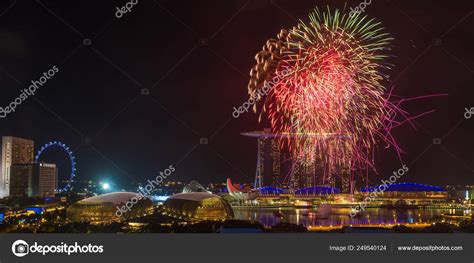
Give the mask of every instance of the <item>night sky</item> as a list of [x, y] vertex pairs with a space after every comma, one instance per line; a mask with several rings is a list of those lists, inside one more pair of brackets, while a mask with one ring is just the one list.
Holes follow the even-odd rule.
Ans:
[[[78, 180], [112, 180], [117, 188], [126, 188], [132, 182], [146, 182], [173, 163], [177, 170], [168, 180], [197, 181], [202, 183], [223, 182], [228, 176], [241, 183], [252, 183], [255, 174], [256, 140], [240, 136], [241, 132], [262, 129], [255, 114], [249, 112], [236, 119], [232, 118], [233, 107], [247, 101], [248, 72], [255, 63], [254, 57], [268, 39], [276, 36], [280, 29], [293, 27], [316, 6], [344, 7], [344, 1], [265, 0], [164, 1], [142, 0], [119, 19], [115, 17], [116, 7], [124, 6], [127, 1], [2, 0], [0, 4], [0, 107], [6, 107], [32, 80], [36, 80], [55, 65], [60, 70], [44, 86], [0, 122], [0, 136], [10, 135], [33, 139], [37, 147], [51, 140], [60, 140], [74, 149], [78, 165]], [[407, 125], [393, 131], [405, 153], [403, 158], [409, 169], [404, 181], [441, 185], [450, 184], [474, 184], [474, 116], [470, 119], [464, 119], [465, 108], [474, 107], [474, 1], [398, 1], [373, 0], [364, 12], [380, 21], [394, 38], [392, 56], [388, 61], [394, 65], [388, 86], [395, 85], [395, 94], [405, 97], [442, 93], [450, 95], [404, 104], [412, 116], [435, 108], [436, 112], [418, 119], [416, 130]], [[379, 175], [372, 175], [373, 185], [402, 166], [393, 151], [382, 144], [377, 154]], [[60, 165], [60, 176], [65, 177], [70, 166], [61, 150], [51, 150], [43, 158]], [[360, 0], [347, 2], [350, 7], [358, 6]], [[441, 138], [441, 144], [433, 144], [433, 138]], [[142, 95], [143, 89], [149, 89], [150, 95]]]

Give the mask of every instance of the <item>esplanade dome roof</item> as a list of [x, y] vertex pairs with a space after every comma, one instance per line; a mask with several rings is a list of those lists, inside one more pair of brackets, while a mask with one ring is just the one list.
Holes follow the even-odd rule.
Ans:
[[115, 205], [119, 205], [119, 204], [128, 202], [131, 198], [135, 197], [139, 194], [135, 193], [129, 192], [112, 192], [114, 193], [109, 193], [84, 199], [79, 201], [78, 203], [84, 204], [89, 203], [87, 204], [98, 203], [112, 203]]

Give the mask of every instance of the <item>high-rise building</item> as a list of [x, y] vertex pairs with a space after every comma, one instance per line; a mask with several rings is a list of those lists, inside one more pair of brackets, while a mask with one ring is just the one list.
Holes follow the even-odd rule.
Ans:
[[[359, 182], [351, 173], [352, 150], [349, 141], [351, 137], [347, 134], [329, 133], [310, 133], [303, 135], [296, 133], [290, 133], [284, 134], [272, 133], [270, 129], [265, 129], [261, 131], [242, 133], [242, 135], [257, 138], [258, 142], [257, 155], [257, 166], [254, 187], [259, 188], [266, 186], [273, 186], [287, 188], [294, 190], [323, 186], [337, 188], [343, 193], [352, 193]], [[291, 150], [289, 145], [280, 142], [289, 138], [296, 142], [306, 140], [313, 144], [313, 155], [303, 156], [304, 158], [297, 157]], [[318, 148], [318, 142], [323, 142], [327, 149]]]
[[35, 164], [35, 177], [38, 173], [38, 196], [43, 197], [55, 197], [55, 191], [57, 188], [57, 169], [55, 164], [41, 163], [37, 163], [39, 164]]
[[34, 164], [18, 165], [18, 164], [10, 166], [10, 197], [54, 197], [57, 186], [57, 170], [55, 164], [39, 163]]
[[2, 159], [0, 163], [0, 198], [4, 198], [10, 196], [10, 169], [12, 165], [19, 164], [34, 164], [34, 142], [31, 140], [8, 136], [4, 136], [2, 139]]
[[10, 197], [29, 197], [33, 196], [34, 172], [34, 165], [30, 164], [18, 165], [20, 164], [15, 164], [10, 166], [10, 187], [9, 191]]

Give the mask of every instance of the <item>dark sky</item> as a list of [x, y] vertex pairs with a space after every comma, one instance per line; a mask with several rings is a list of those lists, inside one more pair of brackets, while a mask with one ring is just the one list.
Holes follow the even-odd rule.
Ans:
[[[248, 113], [237, 119], [232, 118], [232, 108], [247, 100], [248, 72], [254, 64], [254, 56], [268, 39], [275, 36], [281, 28], [291, 28], [316, 6], [344, 7], [344, 1], [265, 0], [163, 1], [142, 0], [120, 19], [115, 18], [116, 7], [125, 5], [126, 1], [2, 0], [0, 6], [0, 107], [8, 105], [31, 80], [38, 80], [42, 73], [56, 65], [60, 71], [38, 91], [5, 119], [0, 119], [0, 135], [13, 135], [33, 139], [38, 146], [52, 140], [61, 140], [76, 151], [79, 180], [108, 178], [120, 186], [134, 181], [143, 183], [171, 164], [176, 165], [176, 172], [169, 180], [197, 180], [203, 183], [222, 182], [229, 176], [240, 182], [252, 182], [255, 173], [256, 141], [242, 136], [240, 132], [261, 129], [254, 114]], [[365, 13], [380, 20], [394, 38], [391, 76], [389, 85], [395, 85], [395, 94], [406, 97], [446, 92], [449, 96], [408, 103], [404, 107], [414, 115], [434, 109], [435, 113], [419, 119], [417, 130], [409, 126], [398, 128], [394, 133], [406, 153], [403, 157], [410, 169], [405, 181], [443, 185], [474, 183], [474, 117], [467, 121], [463, 116], [466, 108], [474, 107], [474, 1], [398, 1], [372, 0]], [[380, 174], [372, 176], [374, 184], [401, 166], [393, 151], [382, 146], [377, 155]], [[63, 177], [69, 167], [60, 151], [52, 151], [44, 158], [58, 163]], [[200, 138], [209, 138], [209, 145], [200, 145]], [[441, 145], [433, 145], [433, 138], [442, 138]], [[356, 7], [361, 1], [348, 1], [348, 6]], [[141, 89], [150, 89], [150, 96], [141, 95]], [[83, 39], [90, 39], [92, 44], [84, 47]]]

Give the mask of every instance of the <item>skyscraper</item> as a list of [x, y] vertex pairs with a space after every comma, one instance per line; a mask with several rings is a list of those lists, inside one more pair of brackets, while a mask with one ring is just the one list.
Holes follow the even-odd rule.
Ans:
[[55, 164], [41, 163], [36, 163], [35, 166], [35, 179], [37, 175], [38, 181], [38, 185], [37, 190], [38, 188], [37, 196], [44, 197], [55, 197], [55, 191], [57, 188], [57, 170]]
[[9, 197], [29, 197], [33, 196], [33, 192], [34, 170], [34, 165], [30, 164], [23, 164], [21, 165], [15, 164], [10, 166], [10, 178]]
[[20, 165], [16, 164], [10, 167], [10, 197], [54, 197], [57, 186], [57, 170], [55, 164], [41, 163], [36, 163], [34, 164], [24, 164]]
[[[352, 193], [356, 188], [356, 184], [361, 183], [351, 173], [352, 150], [349, 141], [351, 137], [345, 134], [329, 133], [310, 133], [303, 135], [296, 133], [280, 134], [276, 133], [272, 133], [270, 129], [266, 129], [259, 131], [242, 133], [242, 135], [257, 138], [258, 142], [257, 155], [257, 167], [254, 187], [259, 188], [270, 185], [283, 188], [287, 187], [293, 190], [322, 186], [339, 188], [342, 193]], [[312, 145], [314, 151], [314, 155], [304, 156], [295, 156], [291, 149], [291, 145], [280, 142], [291, 137], [293, 141], [304, 140], [309, 141], [308, 145]], [[329, 151], [321, 152], [321, 148], [318, 148], [318, 143], [331, 146]]]
[[0, 165], [0, 198], [4, 198], [9, 196], [10, 192], [10, 169], [11, 165], [20, 164], [34, 164], [34, 141], [15, 137], [5, 136], [2, 139], [2, 157]]

